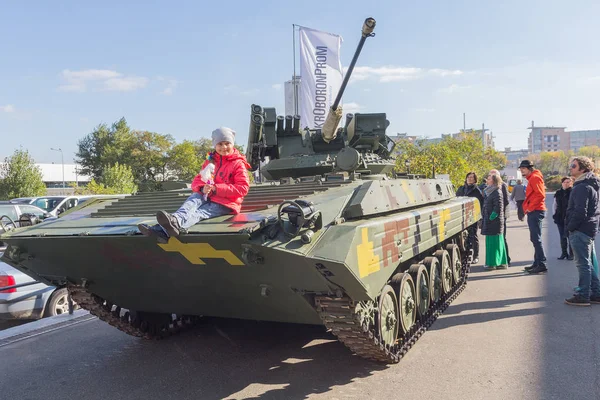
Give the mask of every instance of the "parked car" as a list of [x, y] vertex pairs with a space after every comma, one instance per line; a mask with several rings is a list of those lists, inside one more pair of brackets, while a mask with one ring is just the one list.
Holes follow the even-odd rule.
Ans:
[[91, 197], [89, 196], [42, 196], [40, 197], [29, 197], [15, 198], [10, 200], [11, 203], [20, 204], [29, 204], [41, 208], [55, 217], [64, 212], [74, 207]]
[[[33, 205], [13, 203], [4, 201], [0, 201], [0, 234], [9, 229], [12, 229], [12, 221], [18, 228], [20, 216], [26, 213], [34, 214], [38, 218], [39, 222], [51, 217], [51, 214]], [[0, 240], [0, 246], [4, 245]], [[7, 216], [10, 220], [6, 218]]]
[[33, 278], [3, 262], [0, 262], [0, 319], [36, 319], [68, 313], [68, 294], [66, 288], [59, 288], [38, 282], [27, 286], [6, 290], [1, 288], [31, 282], [36, 282]]

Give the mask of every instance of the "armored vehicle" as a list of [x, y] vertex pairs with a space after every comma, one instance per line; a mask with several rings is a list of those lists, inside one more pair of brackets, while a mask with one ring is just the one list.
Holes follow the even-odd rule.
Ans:
[[446, 180], [394, 174], [394, 143], [386, 134], [388, 122], [384, 113], [348, 115], [341, 127], [337, 128], [342, 115], [339, 101], [365, 39], [371, 36], [376, 22], [371, 17], [365, 21], [359, 46], [323, 129], [300, 129], [298, 116], [278, 117], [274, 109], [252, 104], [247, 152], [248, 163], [270, 182], [253, 185], [244, 200], [241, 213], [204, 220], [164, 245], [139, 233], [138, 223], [154, 224], [157, 210], [175, 211], [191, 192], [188, 188], [150, 193], [140, 193], [120, 199], [96, 199], [66, 213], [56, 220], [11, 230], [1, 237], [8, 245], [2, 260], [48, 284], [66, 285], [73, 300], [96, 316], [128, 334], [150, 339], [167, 337], [204, 316], [324, 325], [357, 355], [381, 362], [396, 363], [462, 290], [466, 282], [470, 253], [465, 231], [480, 219], [480, 204], [472, 198], [457, 198], [452, 183]]

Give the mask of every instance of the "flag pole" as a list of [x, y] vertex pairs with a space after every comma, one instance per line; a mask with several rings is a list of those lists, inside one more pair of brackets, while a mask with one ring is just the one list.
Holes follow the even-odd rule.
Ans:
[[298, 91], [296, 81], [297, 83], [296, 74], [296, 59], [295, 54], [296, 56], [295, 35], [295, 29], [296, 25], [292, 23], [293, 29], [293, 77], [292, 82], [294, 93], [294, 115], [298, 115]]

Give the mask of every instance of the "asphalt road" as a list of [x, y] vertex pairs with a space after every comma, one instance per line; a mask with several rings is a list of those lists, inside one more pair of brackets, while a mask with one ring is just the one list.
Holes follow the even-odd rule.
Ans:
[[382, 366], [354, 356], [320, 327], [218, 320], [213, 320], [179, 336], [161, 342], [149, 342], [128, 336], [97, 320], [92, 320], [0, 347], [0, 384], [3, 399], [154, 399], [442, 399], [600, 399], [600, 306], [571, 307], [562, 303], [577, 283], [577, 272], [573, 262], [555, 260], [560, 252], [558, 233], [550, 218], [545, 222], [544, 241], [547, 250], [549, 274], [537, 276], [524, 275], [522, 267], [530, 264], [533, 252], [526, 225], [512, 216], [509, 221], [508, 238], [513, 267], [504, 271], [484, 272], [480, 265], [474, 266], [466, 289], [398, 365]]

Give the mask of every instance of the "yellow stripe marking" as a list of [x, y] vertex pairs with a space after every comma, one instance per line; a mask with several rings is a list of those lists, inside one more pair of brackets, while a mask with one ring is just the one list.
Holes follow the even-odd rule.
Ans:
[[217, 250], [207, 243], [182, 243], [177, 238], [171, 237], [167, 244], [158, 244], [159, 247], [168, 252], [177, 252], [181, 254], [191, 263], [197, 265], [204, 265], [206, 264], [202, 259], [204, 258], [223, 259], [231, 265], [243, 265], [245, 264], [229, 250]]
[[360, 278], [363, 278], [381, 269], [380, 262], [380, 258], [375, 254], [374, 249], [373, 242], [369, 241], [368, 234], [368, 228], [362, 228], [361, 233], [362, 242], [357, 247], [357, 257], [359, 273]]

